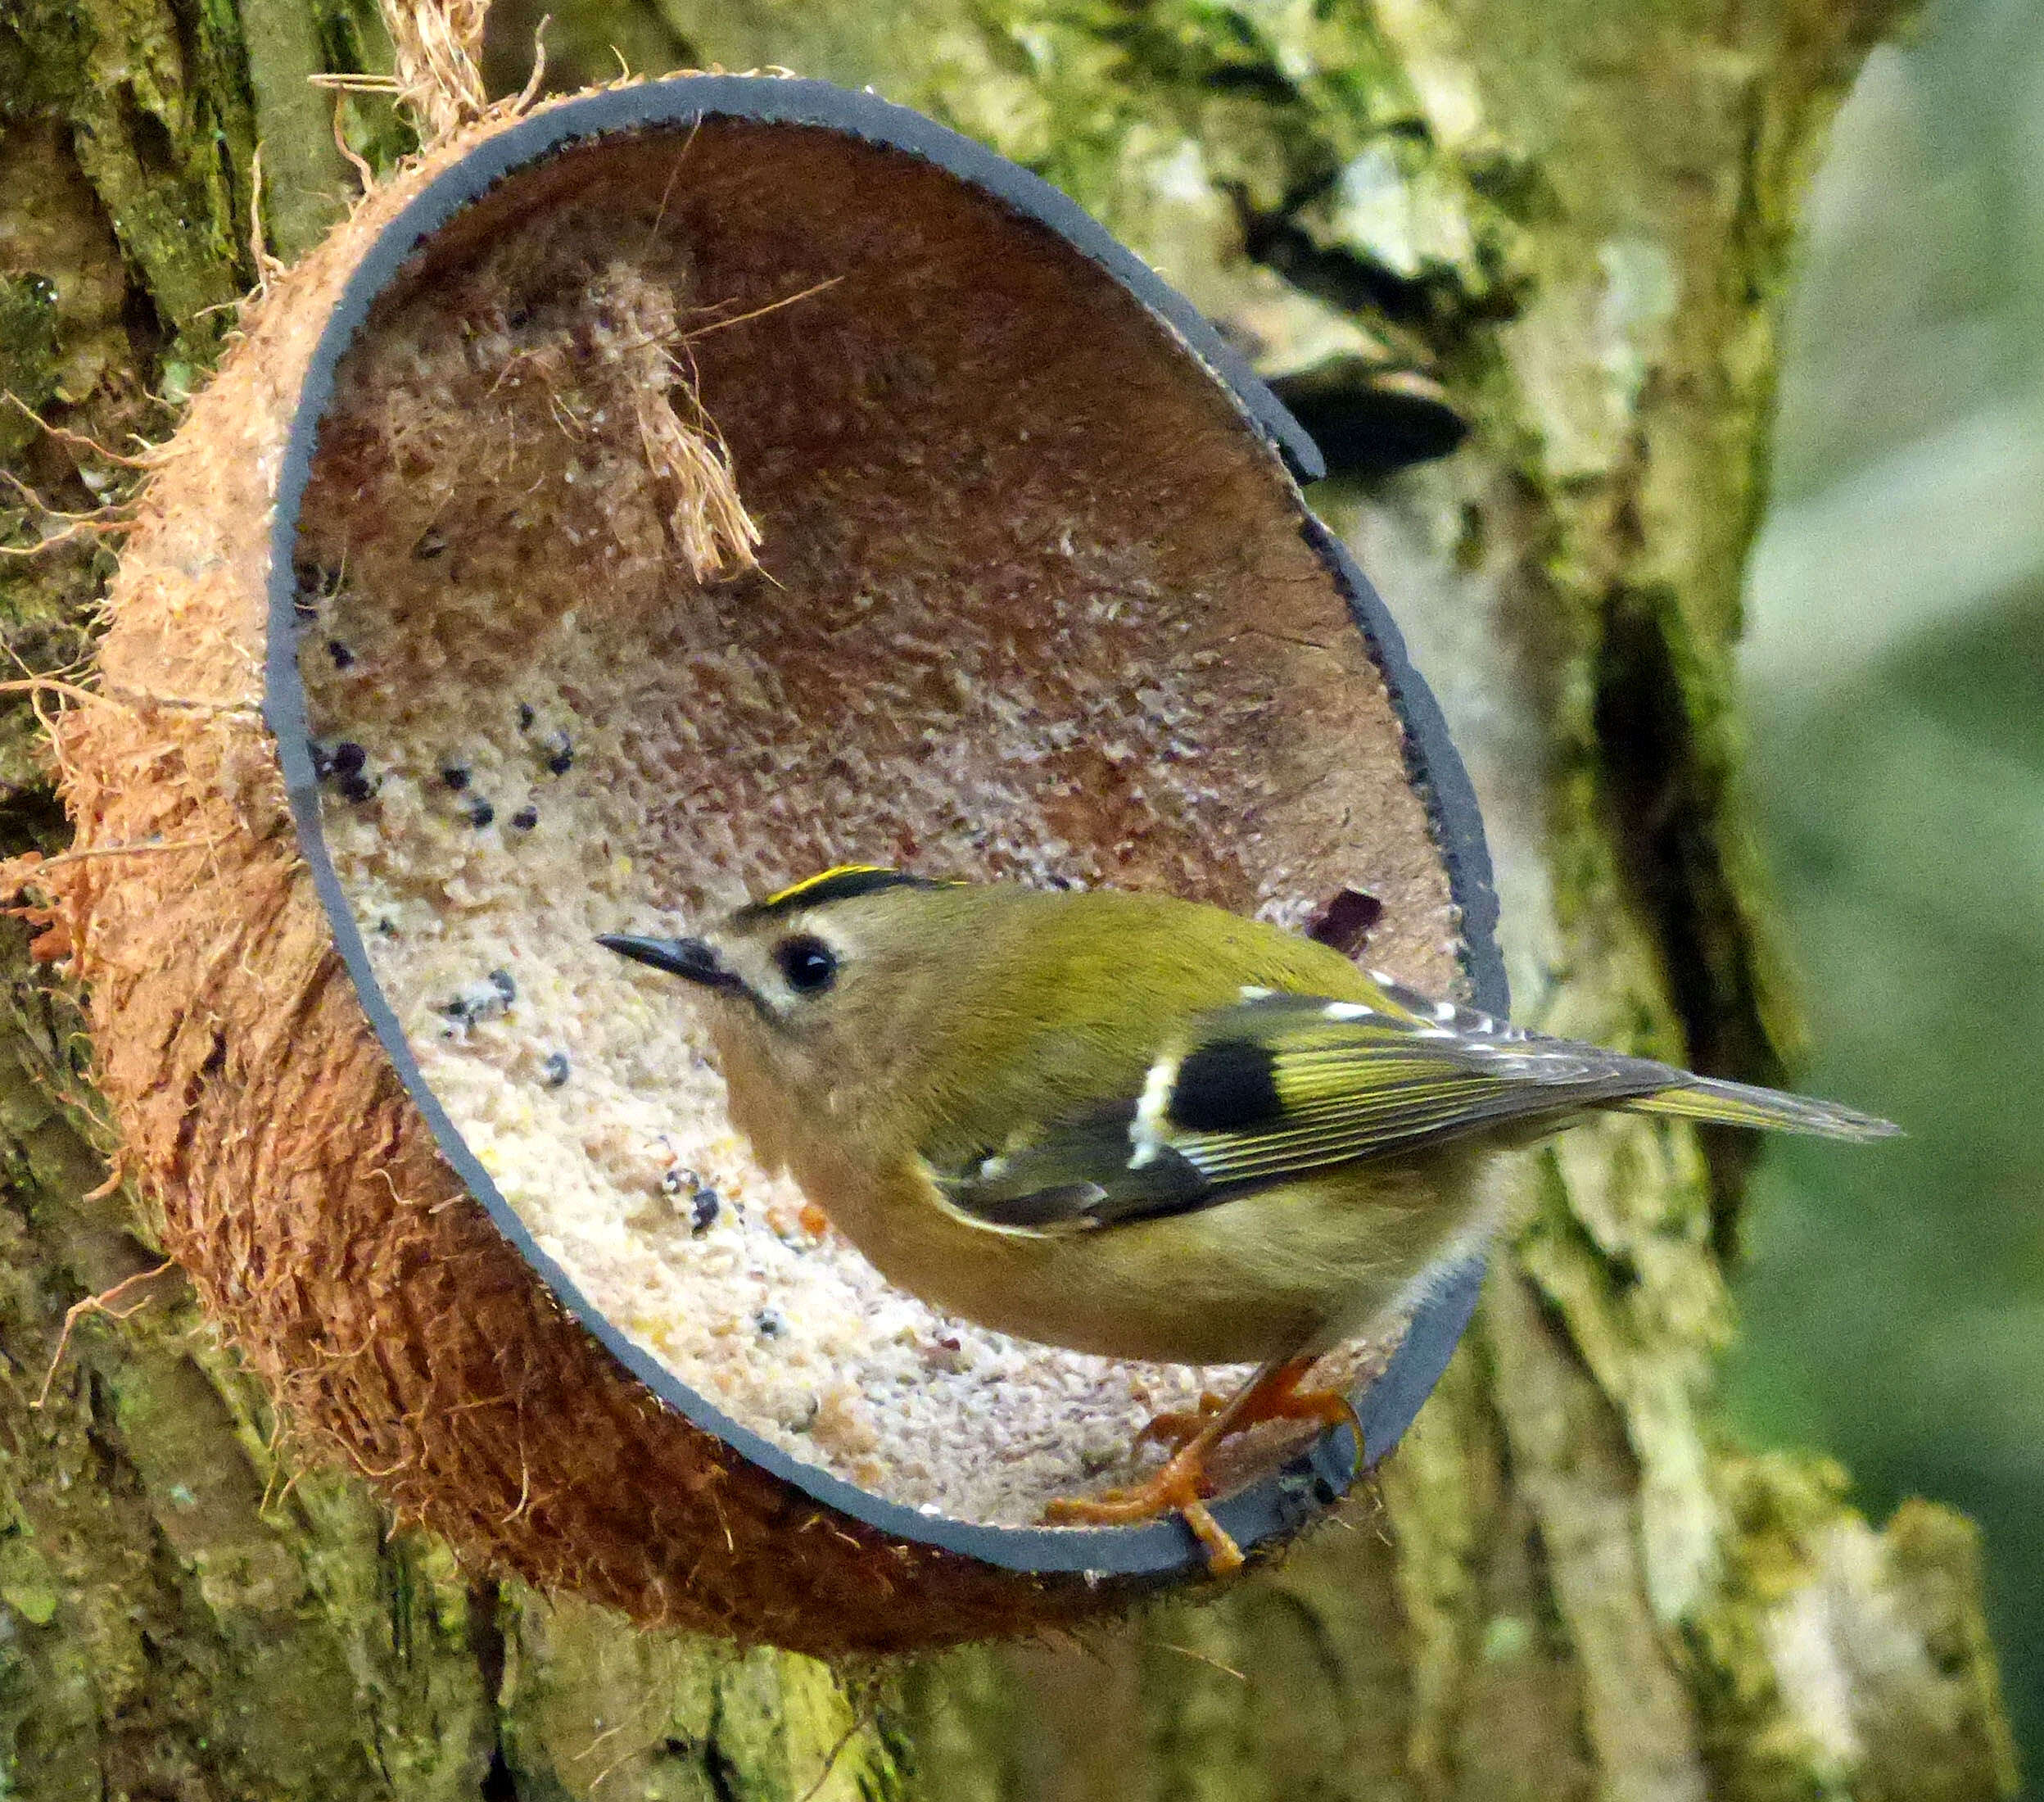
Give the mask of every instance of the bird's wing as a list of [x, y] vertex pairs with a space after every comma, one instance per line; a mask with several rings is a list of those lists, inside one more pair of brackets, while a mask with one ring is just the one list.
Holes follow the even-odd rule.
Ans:
[[1378, 998], [1371, 1003], [1278, 994], [1252, 999], [1204, 1017], [1187, 1039], [1154, 1062], [1140, 1091], [1042, 1127], [969, 1171], [939, 1175], [943, 1191], [961, 1211], [993, 1225], [1037, 1229], [1099, 1227], [1214, 1205], [1244, 1189], [1328, 1167], [1414, 1148], [1513, 1121], [1560, 1121], [1587, 1107], [1656, 1093], [1685, 1080], [1667, 1066], [1524, 1032], [1473, 1010], [1429, 1000], [1379, 979]]

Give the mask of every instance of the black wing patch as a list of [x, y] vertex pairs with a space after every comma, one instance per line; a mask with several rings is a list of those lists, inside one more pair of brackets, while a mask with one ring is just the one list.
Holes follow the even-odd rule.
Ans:
[[1276, 1124], [1285, 1107], [1278, 1084], [1278, 1053], [1273, 1047], [1249, 1038], [1219, 1038], [1199, 1045], [1182, 1060], [1165, 1110], [1170, 1126], [1186, 1132], [1227, 1132]]

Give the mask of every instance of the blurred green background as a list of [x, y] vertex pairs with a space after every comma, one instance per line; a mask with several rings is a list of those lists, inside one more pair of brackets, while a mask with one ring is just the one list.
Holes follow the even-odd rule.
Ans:
[[1770, 514], [1748, 582], [1753, 781], [1818, 1049], [1803, 1085], [1888, 1115], [1912, 1136], [1874, 1156], [1777, 1140], [1757, 1172], [1739, 1284], [1746, 1332], [1731, 1374], [1735, 1411], [1751, 1437], [1836, 1451], [1877, 1518], [1908, 1492], [1951, 1501], [1983, 1524], [2006, 1686], [2034, 1795], [2044, 1769], [2044, 1091], [2037, 1078], [2044, 1035], [2044, 7], [2036, 0], [1933, 0], [1908, 43], [1875, 52], [1842, 116], [1814, 197], [1789, 329]]

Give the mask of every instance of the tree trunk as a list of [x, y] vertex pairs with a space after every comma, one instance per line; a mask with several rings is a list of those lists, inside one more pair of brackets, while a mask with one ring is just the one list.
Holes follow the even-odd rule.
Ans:
[[[7, 1263], [0, 1294], [0, 1771], [25, 1797], [567, 1796], [1045, 1798], [1992, 1797], [2014, 1790], [1968, 1525], [1913, 1503], [1876, 1534], [1844, 1506], [1841, 1473], [1731, 1446], [1712, 1401], [1742, 1153], [1675, 1128], [1615, 1118], [1526, 1161], [1524, 1225], [1494, 1270], [1476, 1329], [1370, 1501], [1214, 1606], [1166, 1605], [1074, 1648], [976, 1649], [857, 1682], [785, 1654], [737, 1655], [482, 1579], [419, 1535], [391, 1535], [358, 1483], [285, 1465], [265, 1403], [191, 1311], [174, 1271], [136, 1282], [60, 1342], [66, 1307], [154, 1268], [145, 1233], [104, 1175], [70, 1002], [36, 973], [8, 926], [0, 1100]], [[649, 62], [783, 66], [880, 90], [961, 127], [1058, 181], [1253, 346], [1350, 472], [1318, 497], [1401, 617], [1473, 770], [1497, 858], [1520, 1018], [1765, 1080], [1794, 1049], [1738, 784], [1731, 641], [1764, 466], [1779, 308], [1796, 204], [1830, 113], [1892, 9], [1885, 0], [1779, 0], [1720, 11], [1661, 0], [1398, 0], [1279, 7], [1242, 1], [907, 0], [890, 9], [664, 0], [659, 10], [578, 0], [550, 34], [557, 70], [604, 79], [611, 41]], [[262, 142], [271, 249], [296, 255], [342, 205], [346, 168], [305, 75], [373, 55], [376, 33], [344, 0], [31, 0], [0, 22], [0, 383], [46, 419], [106, 444], [165, 435], [249, 282], [254, 144]], [[38, 672], [80, 668], [106, 556], [90, 536], [0, 565], [0, 627], [16, 662]], [[88, 509], [125, 478], [107, 458], [0, 414], [0, 458], [52, 507]], [[29, 700], [0, 722], [0, 850], [61, 846]], [[519, 0], [491, 22], [502, 85], [536, 23]], [[400, 142], [389, 117], [348, 102], [351, 143], [381, 160]], [[25, 496], [0, 499], [15, 546], [57, 529]], [[1440, 448], [1472, 426], [1456, 455], [1389, 475], [1386, 443]]]

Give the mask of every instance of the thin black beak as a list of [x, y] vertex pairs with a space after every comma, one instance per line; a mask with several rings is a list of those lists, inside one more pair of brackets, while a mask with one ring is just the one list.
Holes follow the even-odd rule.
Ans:
[[742, 979], [722, 965], [714, 948], [699, 938], [667, 939], [629, 935], [598, 935], [597, 943], [620, 955], [708, 988], [718, 989], [743, 988]]

